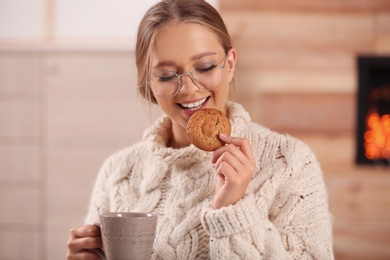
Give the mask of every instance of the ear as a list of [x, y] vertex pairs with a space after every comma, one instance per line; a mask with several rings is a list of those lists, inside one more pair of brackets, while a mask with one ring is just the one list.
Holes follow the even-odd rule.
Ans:
[[228, 78], [230, 83], [233, 79], [235, 70], [235, 67], [237, 59], [237, 53], [235, 49], [233, 48], [232, 48], [228, 51], [227, 55], [225, 69], [226, 69], [228, 73]]

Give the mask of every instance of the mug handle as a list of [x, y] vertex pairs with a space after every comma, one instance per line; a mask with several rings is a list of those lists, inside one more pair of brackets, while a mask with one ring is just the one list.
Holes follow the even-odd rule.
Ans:
[[98, 248], [94, 249], [94, 252], [98, 254], [101, 259], [102, 260], [106, 260], [105, 254], [103, 250], [101, 248]]
[[[105, 254], [103, 250], [101, 249], [103, 248], [96, 248], [92, 250], [94, 251], [94, 252], [98, 254], [101, 259], [102, 260], [106, 260]], [[99, 228], [100, 230], [100, 223], [94, 223], [93, 225]]]

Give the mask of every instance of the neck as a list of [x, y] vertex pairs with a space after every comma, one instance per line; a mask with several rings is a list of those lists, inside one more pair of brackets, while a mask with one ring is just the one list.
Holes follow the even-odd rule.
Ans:
[[171, 136], [168, 143], [168, 146], [174, 148], [182, 148], [190, 145], [190, 142], [187, 136], [186, 129], [181, 126], [177, 125], [178, 124], [173, 124], [172, 127], [172, 131]]

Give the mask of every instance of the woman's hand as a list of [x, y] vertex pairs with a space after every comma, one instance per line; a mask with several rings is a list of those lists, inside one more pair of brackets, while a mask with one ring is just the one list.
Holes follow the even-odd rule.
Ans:
[[85, 225], [73, 228], [70, 232], [70, 237], [68, 241], [68, 248], [67, 259], [69, 260], [78, 259], [82, 259], [101, 260], [97, 253], [94, 252], [94, 249], [102, 247], [102, 240], [100, 231], [99, 227], [92, 225]]
[[217, 170], [218, 178], [216, 186], [216, 194], [213, 201], [213, 208], [216, 209], [234, 204], [235, 203], [244, 197], [247, 188], [255, 170], [255, 160], [254, 162], [252, 147], [247, 139], [243, 138], [232, 137], [221, 133], [219, 136], [221, 140], [228, 144], [214, 151], [212, 159], [212, 163], [214, 163]]

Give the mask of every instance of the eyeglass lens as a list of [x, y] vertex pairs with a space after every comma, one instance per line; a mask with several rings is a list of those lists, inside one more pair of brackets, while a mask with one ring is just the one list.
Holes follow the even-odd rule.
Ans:
[[189, 79], [186, 79], [186, 77], [190, 77], [191, 81], [199, 88], [212, 89], [218, 87], [222, 80], [223, 74], [223, 66], [218, 64], [212, 63], [203, 63], [194, 68], [192, 72], [182, 73], [184, 74], [178, 74], [172, 71], [161, 71], [152, 75], [151, 82], [150, 82], [152, 90], [155, 95], [165, 98], [173, 97], [179, 90]]

